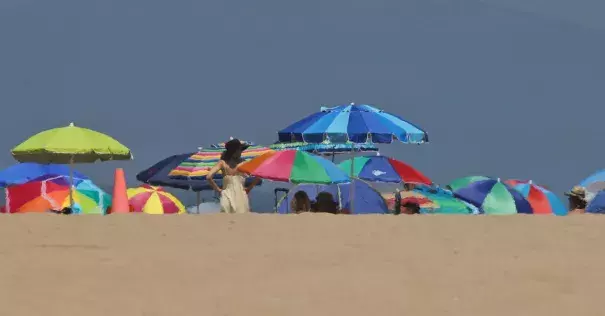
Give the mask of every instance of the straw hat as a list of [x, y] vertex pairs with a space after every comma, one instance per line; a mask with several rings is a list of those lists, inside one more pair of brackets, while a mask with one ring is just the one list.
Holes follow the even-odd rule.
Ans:
[[584, 188], [580, 186], [574, 186], [571, 191], [565, 193], [565, 195], [570, 196], [582, 198], [585, 198], [586, 194], [585, 188]]

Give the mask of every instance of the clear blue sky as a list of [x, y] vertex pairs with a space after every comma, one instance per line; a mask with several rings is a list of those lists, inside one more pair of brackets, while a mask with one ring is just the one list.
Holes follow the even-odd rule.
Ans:
[[197, 146], [222, 141], [232, 135], [268, 144], [275, 140], [277, 130], [327, 104], [370, 103], [404, 117], [428, 130], [432, 143], [425, 146], [391, 145], [382, 148], [384, 153], [411, 163], [437, 182], [446, 183], [456, 177], [477, 174], [506, 178], [531, 178], [561, 193], [604, 165], [600, 125], [605, 114], [605, 25], [597, 15], [605, 6], [597, 1], [411, 0], [201, 1], [115, 0], [5, 0], [0, 3], [0, 97], [4, 132], [0, 137], [0, 168], [14, 163], [8, 150], [37, 131], [72, 123], [108, 133], [134, 150], [134, 162], [99, 164], [79, 168], [104, 185], [110, 185], [113, 167], [124, 167], [133, 186], [135, 173], [168, 155], [195, 150]]

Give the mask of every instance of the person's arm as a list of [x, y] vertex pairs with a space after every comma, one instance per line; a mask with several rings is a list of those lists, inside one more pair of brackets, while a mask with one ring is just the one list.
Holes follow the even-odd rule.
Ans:
[[255, 177], [252, 181], [249, 186], [245, 188], [246, 192], [249, 193], [254, 187], [260, 183], [261, 179], [257, 177]]
[[207, 180], [210, 185], [216, 192], [221, 193], [222, 189], [223, 188], [219, 188], [214, 179], [215, 174], [220, 171], [223, 165], [223, 161], [219, 160], [211, 169], [206, 177]]

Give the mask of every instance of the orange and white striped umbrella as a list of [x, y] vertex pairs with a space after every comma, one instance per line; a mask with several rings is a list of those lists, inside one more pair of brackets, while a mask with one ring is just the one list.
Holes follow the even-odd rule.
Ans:
[[160, 187], [146, 185], [140, 186], [142, 187], [127, 189], [128, 200], [133, 212], [141, 212], [149, 214], [180, 214], [185, 213], [185, 207], [176, 197]]

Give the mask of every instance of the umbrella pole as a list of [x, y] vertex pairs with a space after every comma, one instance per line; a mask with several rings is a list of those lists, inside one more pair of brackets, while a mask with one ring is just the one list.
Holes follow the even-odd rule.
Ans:
[[350, 192], [349, 196], [350, 200], [350, 211], [349, 209], [350, 214], [354, 214], [354, 183], [353, 181], [354, 169], [355, 147], [355, 142], [353, 145], [353, 150], [351, 151], [352, 155], [352, 160], [350, 170]]
[[74, 201], [73, 196], [73, 155], [71, 159], [70, 158], [69, 171], [69, 177], [70, 187], [69, 191], [70, 207], [71, 211], [73, 212]]
[[200, 202], [201, 204], [200, 197], [200, 191], [197, 191], [196, 194], [196, 204], [197, 214], [201, 213], [200, 212]]

